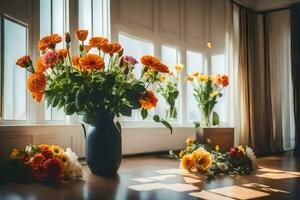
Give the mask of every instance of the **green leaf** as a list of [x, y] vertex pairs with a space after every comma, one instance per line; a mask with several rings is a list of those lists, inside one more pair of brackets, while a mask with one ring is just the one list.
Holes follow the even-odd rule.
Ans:
[[136, 83], [133, 87], [134, 90], [141, 93], [142, 91], [143, 93], [146, 89], [143, 85], [137, 84]]
[[88, 97], [85, 92], [83, 88], [80, 88], [77, 92], [75, 98], [75, 105], [77, 109], [78, 109], [82, 108], [85, 104], [87, 100], [87, 96]]
[[169, 125], [171, 124], [164, 120], [159, 121], [171, 131], [171, 135], [173, 133], [173, 129], [171, 125]]
[[147, 118], [148, 114], [148, 111], [146, 109], [142, 109], [141, 112], [141, 113], [143, 120]]
[[95, 125], [97, 122], [97, 118], [93, 113], [89, 112], [85, 112], [83, 115], [83, 121], [88, 124], [93, 125]]
[[52, 105], [52, 107], [56, 107], [58, 105], [60, 98], [57, 94], [53, 99], [51, 103]]
[[200, 123], [198, 122], [193, 122], [195, 126], [195, 128], [199, 128], [200, 127]]
[[65, 111], [66, 115], [70, 115], [74, 114], [76, 110], [74, 101], [73, 103], [69, 104], [65, 106]]
[[156, 122], [160, 122], [160, 117], [158, 115], [154, 115], [153, 118], [154, 121]]
[[220, 125], [219, 124], [219, 115], [215, 112], [213, 112], [213, 122], [212, 122], [214, 126]]
[[131, 116], [132, 112], [132, 108], [129, 106], [124, 104], [120, 106], [120, 113], [125, 116]]

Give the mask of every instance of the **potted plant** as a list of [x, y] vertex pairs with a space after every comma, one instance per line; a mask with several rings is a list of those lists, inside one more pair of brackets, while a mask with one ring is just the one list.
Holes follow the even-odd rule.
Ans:
[[160, 93], [165, 100], [166, 104], [167, 104], [165, 114], [166, 112], [166, 114], [165, 118], [169, 120], [176, 120], [177, 118], [176, 100], [179, 94], [178, 88], [179, 74], [179, 72], [185, 67], [181, 64], [177, 64], [174, 68], [175, 68], [175, 72], [170, 72], [167, 76], [163, 75], [160, 76], [160, 82], [158, 82], [158, 85], [157, 92]]
[[[141, 63], [143, 64], [141, 76], [136, 78], [132, 72], [138, 62], [136, 59], [130, 56], [123, 56], [123, 50], [120, 44], [116, 43], [110, 43], [107, 38], [101, 37], [92, 37], [87, 44], [86, 42], [88, 30], [80, 30], [76, 32], [77, 39], [80, 41], [79, 50], [79, 55], [71, 56], [69, 51], [71, 39], [69, 33], [65, 33], [66, 48], [57, 50], [56, 44], [62, 42], [62, 37], [57, 34], [53, 34], [45, 37], [39, 41], [38, 45], [41, 55], [33, 65], [29, 56], [24, 56], [17, 61], [17, 65], [26, 69], [32, 74], [28, 77], [27, 85], [29, 90], [32, 94], [33, 98], [39, 102], [44, 94], [48, 105], [60, 109], [62, 107], [67, 115], [71, 115], [75, 114], [82, 116], [82, 120], [90, 126], [87, 132], [86, 143], [86, 158], [88, 166], [94, 174], [105, 176], [110, 176], [115, 174], [120, 166], [122, 154], [121, 149], [121, 127], [119, 121], [115, 122], [115, 117], [126, 116], [131, 116], [132, 110], [140, 109], [144, 120], [147, 116], [148, 110], [154, 108], [158, 101], [153, 92], [148, 89], [149, 85], [158, 81], [161, 73], [169, 73], [168, 67], [161, 63], [157, 58], [148, 55], [141, 58]], [[168, 122], [160, 119], [158, 115], [154, 115], [153, 119], [157, 122], [161, 122], [166, 126], [172, 130], [172, 128]], [[103, 62], [106, 56], [110, 57], [108, 63]], [[90, 53], [90, 49], [96, 49], [97, 54]], [[146, 79], [144, 75], [146, 73], [150, 74]]]
[[196, 128], [199, 128], [197, 132], [196, 138], [202, 142], [207, 142], [208, 139], [212, 144], [219, 145], [225, 148], [229, 148], [233, 145], [234, 133], [233, 128], [216, 128], [219, 124], [219, 115], [214, 110], [217, 100], [223, 96], [222, 90], [229, 85], [228, 75], [223, 75], [209, 76], [199, 72], [195, 72], [191, 75], [187, 76], [187, 80], [191, 83], [194, 89], [194, 96], [198, 104], [198, 107], [201, 114], [201, 118], [200, 122], [195, 122]]

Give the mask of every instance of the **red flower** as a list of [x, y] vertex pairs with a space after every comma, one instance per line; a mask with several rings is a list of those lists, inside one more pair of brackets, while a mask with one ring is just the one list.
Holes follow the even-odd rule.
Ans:
[[44, 162], [42, 167], [45, 174], [45, 178], [52, 181], [56, 181], [62, 176], [63, 170], [63, 163], [59, 160], [55, 158], [51, 158], [53, 159], [49, 159]]
[[51, 150], [49, 148], [45, 148], [42, 152], [42, 153], [45, 157], [47, 159], [53, 158], [53, 154]]
[[46, 159], [44, 155], [41, 153], [36, 154], [34, 157], [33, 156], [30, 160], [30, 165], [34, 167], [37, 166], [41, 166]]
[[43, 170], [42, 166], [35, 166], [31, 168], [31, 172], [34, 179], [35, 177], [35, 179], [40, 181], [44, 179], [45, 178], [45, 174]]

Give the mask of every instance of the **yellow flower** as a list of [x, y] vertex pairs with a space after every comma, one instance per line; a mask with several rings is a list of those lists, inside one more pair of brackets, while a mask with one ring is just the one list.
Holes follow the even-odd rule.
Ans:
[[207, 171], [210, 167], [212, 163], [212, 158], [211, 154], [207, 151], [203, 149], [198, 149], [194, 151], [193, 150], [192, 157], [195, 159], [196, 163], [196, 168], [201, 171]]
[[16, 158], [17, 157], [19, 153], [19, 149], [13, 149], [10, 156], [12, 158]]
[[159, 76], [160, 81], [165, 81], [166, 79], [166, 77], [162, 75]]
[[193, 168], [195, 164], [195, 160], [193, 156], [191, 154], [189, 155], [182, 156], [184, 157], [181, 159], [181, 165], [183, 169], [189, 170]]
[[196, 77], [201, 73], [197, 72], [194, 72], [193, 71], [192, 76]]
[[179, 81], [179, 77], [177, 75], [176, 80], [177, 81]]
[[213, 43], [209, 42], [205, 45], [209, 48], [212, 48], [212, 44]]
[[64, 150], [59, 146], [55, 145], [51, 145], [50, 148], [50, 149], [54, 155], [56, 157], [61, 158], [64, 152]]
[[193, 139], [191, 138], [187, 138], [185, 142], [187, 146], [191, 145], [193, 143]]
[[202, 81], [206, 81], [210, 78], [208, 76], [203, 74], [199, 74], [198, 76], [198, 80]]
[[195, 79], [191, 76], [186, 76], [186, 80], [189, 81], [193, 81]]
[[244, 154], [244, 156], [246, 152], [245, 151], [245, 150], [241, 144], [239, 147], [238, 145], [238, 150]]
[[215, 146], [215, 151], [219, 152], [220, 150], [220, 146], [218, 145]]
[[173, 72], [171, 72], [170, 71], [169, 76], [173, 76]]
[[184, 67], [184, 65], [182, 64], [176, 64], [174, 68], [175, 68], [176, 71], [181, 71]]
[[220, 93], [217, 91], [212, 91], [214, 92], [210, 93], [210, 97], [212, 98], [218, 95]]

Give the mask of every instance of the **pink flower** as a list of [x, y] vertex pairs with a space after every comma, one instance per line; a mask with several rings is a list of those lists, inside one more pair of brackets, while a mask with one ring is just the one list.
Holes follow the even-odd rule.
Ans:
[[43, 65], [50, 67], [54, 65], [54, 64], [58, 62], [59, 58], [58, 52], [57, 54], [55, 51], [48, 51], [43, 55], [42, 60]]
[[138, 62], [134, 57], [130, 56], [124, 56], [122, 57], [124, 61], [129, 62], [133, 65], [137, 64]]

